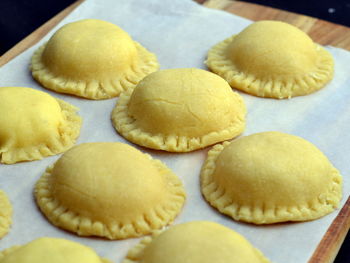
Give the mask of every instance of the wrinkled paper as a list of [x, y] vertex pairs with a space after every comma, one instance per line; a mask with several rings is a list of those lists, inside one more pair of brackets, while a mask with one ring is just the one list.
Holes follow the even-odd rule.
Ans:
[[[110, 114], [118, 98], [99, 101], [93, 101], [55, 93], [43, 88], [33, 80], [29, 71], [29, 60], [34, 51], [49, 38], [56, 29], [66, 23], [86, 18], [102, 19], [116, 24], [128, 32], [132, 37], [157, 55], [162, 69], [188, 67], [206, 68], [204, 62], [208, 49], [216, 43], [240, 31], [252, 22], [222, 11], [208, 9], [188, 0], [165, 0], [161, 1], [127, 0], [86, 0], [40, 42], [17, 57], [0, 69], [0, 86], [22, 86], [35, 88], [47, 92], [80, 108], [83, 124], [78, 143], [106, 141], [126, 141], [114, 131], [110, 119]], [[349, 167], [350, 145], [350, 105], [348, 101], [350, 94], [350, 77], [348, 69], [350, 62], [350, 52], [332, 47], [326, 47], [335, 58], [335, 78], [323, 89], [313, 94], [288, 100], [262, 99], [242, 93], [248, 109], [246, 129], [244, 135], [265, 131], [275, 130], [300, 136], [312, 142], [327, 155], [330, 160], [342, 173], [344, 179], [342, 207], [350, 193]], [[340, 209], [320, 219], [310, 222], [277, 224], [269, 226], [258, 226], [236, 222], [230, 218], [222, 215], [206, 203], [200, 193], [199, 182], [200, 169], [209, 148], [190, 153], [180, 154], [143, 149], [142, 150], [165, 162], [183, 181], [187, 194], [187, 200], [183, 209], [173, 224], [194, 220], [211, 220], [222, 224], [242, 234], [272, 261], [286, 263], [307, 262]], [[6, 191], [10, 198], [14, 207], [14, 220], [11, 232], [0, 241], [0, 250], [11, 246], [25, 243], [41, 236], [60, 237], [79, 242], [92, 247], [102, 256], [110, 259], [115, 263], [120, 262], [130, 248], [138, 242], [137, 238], [118, 241], [111, 241], [99, 238], [85, 238], [59, 229], [50, 224], [37, 208], [33, 196], [33, 186], [48, 166], [58, 159], [59, 155], [38, 161], [21, 163], [10, 165], [0, 165], [0, 188]]]

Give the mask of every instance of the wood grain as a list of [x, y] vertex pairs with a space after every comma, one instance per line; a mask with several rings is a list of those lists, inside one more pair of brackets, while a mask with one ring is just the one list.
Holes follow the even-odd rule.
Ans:
[[317, 248], [310, 259], [308, 263], [329, 263], [333, 262], [343, 242], [350, 227], [350, 196], [338, 215], [332, 223], [320, 242]]
[[237, 1], [223, 0], [198, 0], [196, 1], [208, 7], [213, 8], [220, 9], [254, 21], [263, 20], [278, 20], [286, 22], [296, 26], [305, 32], [316, 42], [323, 45], [330, 45], [350, 50], [350, 28], [315, 18], [310, 17], [281, 10], [260, 5]]
[[4, 65], [17, 56], [35, 44], [40, 40], [54, 27], [64, 18], [73, 11], [76, 7], [80, 5], [84, 0], [79, 0], [65, 9], [48, 21], [22, 40], [9, 50], [0, 57], [0, 67]]

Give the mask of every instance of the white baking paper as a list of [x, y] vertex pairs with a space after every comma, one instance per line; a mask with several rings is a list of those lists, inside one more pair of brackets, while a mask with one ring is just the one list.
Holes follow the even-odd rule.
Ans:
[[[184, 67], [205, 68], [203, 62], [210, 47], [216, 43], [241, 30], [251, 22], [245, 19], [220, 11], [207, 9], [189, 0], [165, 0], [161, 1], [129, 0], [86, 0], [39, 43], [16, 58], [0, 69], [0, 86], [23, 86], [35, 88], [49, 93], [79, 107], [84, 121], [78, 143], [105, 141], [126, 141], [114, 131], [110, 119], [110, 114], [118, 99], [93, 101], [55, 93], [43, 88], [33, 80], [28, 69], [30, 58], [34, 51], [49, 38], [56, 29], [66, 23], [85, 18], [101, 19], [117, 24], [129, 33], [132, 37], [157, 55], [162, 69]], [[243, 135], [272, 130], [285, 132], [300, 136], [310, 141], [322, 150], [342, 173], [344, 180], [342, 207], [350, 192], [349, 168], [350, 144], [350, 77], [348, 67], [350, 63], [350, 53], [342, 49], [327, 47], [335, 59], [335, 75], [333, 80], [323, 89], [313, 94], [288, 100], [263, 99], [241, 93], [248, 108], [247, 125]], [[277, 224], [269, 226], [258, 226], [236, 222], [230, 218], [222, 215], [208, 205], [201, 195], [199, 185], [199, 173], [208, 149], [201, 150], [186, 154], [166, 153], [142, 148], [142, 150], [165, 162], [183, 181], [187, 194], [187, 199], [183, 210], [173, 224], [194, 220], [210, 220], [223, 224], [245, 236], [248, 240], [274, 262], [286, 263], [307, 262], [333, 220], [339, 212], [338, 210], [320, 219], [310, 222]], [[0, 250], [11, 246], [25, 243], [41, 236], [60, 237], [83, 243], [92, 247], [102, 256], [111, 259], [115, 263], [120, 262], [130, 248], [137, 243], [140, 239], [129, 239], [122, 241], [111, 241], [98, 238], [85, 238], [59, 229], [50, 224], [37, 208], [33, 196], [33, 186], [48, 166], [60, 157], [54, 156], [39, 161], [20, 163], [12, 165], [0, 165], [0, 188], [7, 192], [14, 206], [14, 222], [10, 233], [0, 241]]]

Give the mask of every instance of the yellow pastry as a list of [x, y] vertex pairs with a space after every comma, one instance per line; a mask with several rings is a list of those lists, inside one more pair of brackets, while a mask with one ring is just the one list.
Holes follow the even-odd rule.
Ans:
[[40, 238], [21, 246], [15, 246], [0, 252], [0, 263], [49, 263], [79, 263], [77, 262], [86, 263], [111, 263], [109, 260], [101, 258], [90, 248], [81, 244], [64, 239], [43, 237], [45, 238]]
[[148, 234], [172, 222], [183, 206], [185, 198], [185, 193], [181, 182], [177, 176], [161, 162], [153, 159], [148, 155], [126, 144], [118, 143], [85, 143], [74, 147], [68, 151], [52, 166], [48, 167], [45, 173], [37, 183], [35, 189], [36, 200], [40, 208], [50, 221], [55, 225], [83, 236], [100, 236], [112, 239], [120, 239]]
[[0, 239], [6, 235], [9, 232], [10, 226], [12, 222], [12, 215], [13, 213], [12, 206], [7, 196], [4, 191], [0, 190]]
[[238, 135], [244, 130], [246, 109], [242, 97], [237, 93], [233, 92], [226, 81], [212, 73], [199, 69], [187, 68], [185, 69], [175, 69], [163, 70], [150, 74], [141, 81], [134, 90], [130, 89], [122, 94], [112, 114], [113, 125], [120, 134], [130, 141], [145, 147], [173, 152], [186, 152], [202, 148], [212, 144], [232, 138]]
[[58, 154], [70, 148], [74, 143], [79, 134], [81, 123], [81, 118], [76, 114], [77, 108], [61, 100], [55, 98], [46, 93], [31, 88], [15, 87], [0, 87], [0, 163], [10, 164], [22, 161], [28, 161], [41, 159], [47, 156]]
[[228, 228], [216, 223], [207, 221], [194, 221], [176, 225], [163, 232], [155, 234], [152, 238], [148, 237], [144, 238], [141, 242], [129, 251], [123, 263], [157, 263], [161, 262], [174, 263], [181, 263], [185, 262], [198, 263], [225, 263], [229, 262], [242, 263], [267, 263], [269, 262], [259, 250], [255, 248], [243, 237], [239, 234]]
[[132, 40], [128, 34], [117, 26], [111, 23], [94, 19], [86, 19], [71, 23], [62, 27], [51, 37], [49, 41], [38, 49], [34, 54], [32, 58], [31, 68], [33, 77], [46, 88], [62, 93], [66, 93], [91, 99], [108, 99], [119, 95], [121, 91], [134, 86], [145, 76], [159, 68], [156, 56], [147, 50], [137, 42]]
[[316, 219], [333, 211], [339, 204], [342, 194], [342, 179], [337, 169], [333, 167], [325, 155], [311, 143], [299, 137], [279, 132], [263, 132], [240, 138], [233, 141], [214, 146], [209, 152], [201, 173], [201, 187], [203, 195], [210, 204], [221, 212], [230, 216], [236, 220], [260, 224], [265, 224], [288, 221], [303, 221]]
[[206, 64], [211, 70], [226, 79], [232, 87], [260, 97], [269, 97], [281, 99], [304, 95], [314, 92], [324, 87], [327, 82], [332, 79], [334, 64], [331, 54], [318, 44], [315, 44], [309, 36], [297, 28], [284, 22], [274, 21], [260, 21], [252, 24], [238, 34], [234, 35], [212, 47], [209, 52]]

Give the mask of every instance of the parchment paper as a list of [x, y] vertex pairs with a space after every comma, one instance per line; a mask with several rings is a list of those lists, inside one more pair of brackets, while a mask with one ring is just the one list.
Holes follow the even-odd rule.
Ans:
[[[65, 19], [39, 43], [22, 54], [0, 69], [0, 86], [21, 86], [30, 87], [45, 91], [80, 108], [80, 114], [84, 121], [78, 143], [105, 141], [126, 141], [114, 131], [110, 119], [110, 114], [118, 99], [92, 101], [55, 93], [43, 88], [33, 80], [28, 69], [30, 58], [34, 51], [49, 38], [56, 29], [66, 23], [85, 18], [94, 18], [101, 19], [117, 24], [129, 33], [132, 37], [157, 55], [162, 69], [184, 67], [205, 68], [203, 62], [210, 47], [229, 36], [240, 31], [251, 22], [245, 19], [220, 11], [206, 9], [189, 0], [165, 0], [161, 1], [129, 0], [87, 0]], [[312, 142], [324, 152], [335, 166], [341, 171], [344, 181], [342, 207], [350, 192], [349, 168], [350, 144], [350, 103], [348, 103], [350, 94], [350, 79], [348, 68], [350, 61], [350, 52], [332, 47], [327, 47], [335, 59], [335, 75], [333, 80], [323, 89], [313, 94], [288, 100], [261, 99], [242, 93], [248, 109], [246, 130], [243, 135], [274, 130], [298, 135]], [[239, 232], [274, 262], [293, 263], [307, 262], [332, 221], [338, 214], [338, 210], [320, 219], [311, 222], [278, 224], [270, 226], [257, 226], [236, 222], [228, 217], [222, 215], [208, 205], [201, 196], [199, 185], [199, 173], [208, 149], [182, 154], [173, 154], [143, 149], [142, 150], [165, 162], [183, 181], [187, 194], [187, 200], [183, 210], [174, 223], [179, 223], [194, 220], [211, 220], [225, 225]], [[33, 186], [48, 165], [52, 164], [60, 156], [52, 156], [39, 161], [21, 163], [13, 165], [0, 165], [0, 188], [6, 191], [14, 205], [14, 221], [11, 232], [0, 241], [0, 250], [14, 245], [23, 244], [41, 236], [62, 237], [91, 246], [101, 255], [119, 263], [130, 248], [137, 243], [139, 239], [129, 239], [122, 241], [112, 241], [96, 238], [83, 238], [57, 228], [50, 224], [38, 209], [33, 198]]]

